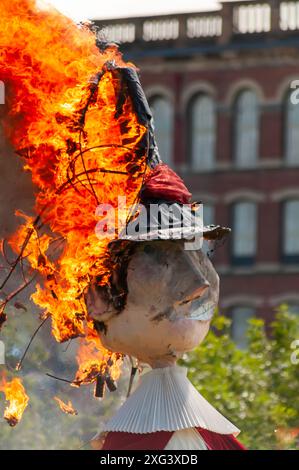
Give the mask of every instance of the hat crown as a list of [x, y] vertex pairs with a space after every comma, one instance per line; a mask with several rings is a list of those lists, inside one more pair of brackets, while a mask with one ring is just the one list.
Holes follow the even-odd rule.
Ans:
[[182, 179], [171, 169], [164, 163], [160, 163], [153, 169], [147, 175], [144, 182], [141, 193], [141, 202], [145, 204], [150, 201], [155, 200], [174, 202], [182, 204], [190, 204], [192, 195], [191, 194], [186, 187]]

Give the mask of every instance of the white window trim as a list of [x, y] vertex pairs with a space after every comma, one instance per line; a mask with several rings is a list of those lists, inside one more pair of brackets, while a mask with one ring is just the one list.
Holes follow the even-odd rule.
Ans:
[[281, 202], [294, 199], [299, 199], [299, 189], [298, 187], [295, 187], [291, 188], [286, 188], [280, 189], [271, 193], [270, 195], [270, 199], [275, 202]]
[[278, 295], [271, 297], [269, 301], [269, 305], [273, 307], [277, 307], [282, 304], [294, 303], [299, 304], [299, 294], [296, 292], [290, 292], [288, 293], [278, 294]]
[[255, 92], [257, 96], [260, 107], [267, 103], [263, 90], [259, 83], [254, 80], [248, 79], [242, 79], [244, 80], [239, 80], [233, 83], [228, 90], [224, 100], [223, 104], [227, 106], [231, 109], [233, 108], [237, 98], [240, 93], [244, 90], [250, 90]]
[[216, 88], [212, 86], [209, 82], [201, 81], [197, 81], [191, 83], [185, 87], [181, 95], [179, 105], [179, 109], [181, 113], [185, 116], [187, 115], [189, 105], [191, 102], [193, 97], [200, 94], [210, 95], [214, 100], [216, 108], [216, 104], [217, 106], [216, 99]]
[[175, 105], [175, 96], [173, 92], [167, 87], [159, 84], [154, 84], [148, 87], [145, 87], [145, 94], [148, 100], [149, 101], [156, 96], [166, 97], [170, 101], [173, 106]]
[[229, 204], [241, 202], [252, 202], [258, 204], [266, 201], [267, 197], [265, 193], [251, 190], [249, 189], [241, 189], [243, 190], [238, 190], [229, 192], [224, 195], [223, 199], [226, 204]]

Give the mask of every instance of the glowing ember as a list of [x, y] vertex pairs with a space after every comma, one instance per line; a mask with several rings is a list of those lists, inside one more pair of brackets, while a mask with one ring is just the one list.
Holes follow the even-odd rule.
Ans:
[[53, 398], [58, 404], [61, 410], [62, 411], [67, 414], [72, 415], [78, 415], [78, 411], [74, 408], [70, 400], [67, 404], [62, 401], [59, 397], [53, 397]]
[[16, 378], [9, 382], [6, 381], [5, 376], [0, 383], [0, 391], [4, 393], [6, 399], [9, 403], [4, 412], [4, 418], [8, 423], [12, 427], [16, 426], [20, 421], [27, 406], [29, 401], [29, 397], [27, 395], [20, 379]]
[[108, 239], [99, 240], [94, 232], [97, 222], [96, 209], [100, 202], [116, 207], [119, 194], [127, 197], [127, 205], [132, 205], [137, 200], [146, 168], [146, 152], [144, 141], [147, 129], [139, 123], [128, 88], [119, 68], [125, 65], [116, 47], [111, 46], [101, 53], [95, 45], [95, 35], [87, 28], [76, 26], [72, 21], [53, 9], [37, 6], [34, 0], [2, 0], [0, 20], [0, 76], [6, 87], [7, 113], [4, 118], [3, 125], [7, 135], [24, 160], [24, 170], [31, 172], [36, 191], [35, 218], [18, 213], [25, 221], [9, 242], [16, 254], [40, 274], [40, 280], [32, 297], [35, 303], [43, 309], [45, 316], [51, 316], [53, 336], [60, 342], [79, 336], [85, 338], [84, 343], [91, 356], [85, 353], [76, 378], [79, 382], [92, 382], [98, 373], [109, 368], [109, 373], [116, 378], [119, 374], [119, 357], [102, 348], [92, 325], [88, 322], [83, 293], [95, 275], [101, 285], [109, 283], [111, 268], [107, 250]]

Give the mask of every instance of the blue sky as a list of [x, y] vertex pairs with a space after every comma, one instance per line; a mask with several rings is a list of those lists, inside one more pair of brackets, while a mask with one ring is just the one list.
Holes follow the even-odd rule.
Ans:
[[98, 19], [137, 16], [150, 15], [166, 13], [173, 13], [208, 10], [217, 8], [218, 3], [217, 0], [128, 0], [76, 0], [47, 0], [47, 2], [52, 4], [59, 10], [76, 21], [87, 19]]

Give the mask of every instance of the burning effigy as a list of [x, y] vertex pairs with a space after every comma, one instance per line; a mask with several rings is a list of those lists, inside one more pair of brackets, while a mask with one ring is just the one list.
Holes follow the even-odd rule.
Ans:
[[157, 161], [144, 179], [140, 196], [141, 206], [124, 231], [109, 244], [111, 256], [115, 261], [114, 291], [121, 293], [122, 309], [116, 308], [105, 286], [99, 286], [95, 278], [86, 292], [86, 302], [88, 314], [93, 319], [103, 345], [108, 349], [137, 359], [135, 370], [141, 365], [149, 365], [151, 370], [141, 375], [138, 386], [118, 411], [106, 424], [99, 438], [104, 450], [132, 450], [239, 449], [243, 448], [236, 438], [239, 430], [216, 410], [200, 395], [187, 378], [187, 369], [176, 365], [179, 358], [203, 341], [209, 330], [212, 317], [218, 302], [219, 292], [219, 278], [202, 245], [195, 243], [204, 238], [212, 244], [226, 236], [230, 229], [218, 226], [202, 226], [198, 204], [191, 204], [191, 195], [180, 178], [164, 164]]
[[[177, 360], [200, 343], [208, 332], [219, 295], [219, 278], [202, 245], [203, 239], [212, 244], [224, 238], [231, 230], [218, 226], [203, 226], [201, 204], [191, 202], [192, 196], [179, 176], [162, 162], [155, 139], [153, 119], [134, 64], [125, 63], [116, 45], [98, 40], [90, 25], [77, 25], [53, 9], [46, 8], [32, 0], [4, 0], [0, 22], [0, 76], [6, 87], [6, 111], [2, 126], [24, 164], [24, 170], [30, 172], [35, 190], [35, 217], [16, 211], [22, 222], [8, 242], [15, 255], [0, 283], [0, 290], [5, 293], [0, 305], [0, 324], [8, 320], [6, 310], [8, 304], [31, 283], [36, 283], [32, 300], [42, 309], [41, 322], [51, 321], [53, 337], [60, 343], [79, 337], [78, 369], [71, 385], [94, 384], [96, 397], [103, 397], [105, 389], [115, 390], [124, 356], [130, 357], [133, 365], [132, 376], [146, 364], [152, 369], [141, 377], [140, 384], [105, 427], [106, 437], [102, 449], [239, 449], [243, 447], [235, 438], [239, 430], [210, 405], [188, 381], [185, 369], [177, 366]], [[23, 277], [19, 288], [10, 291], [10, 282], [21, 264]], [[54, 397], [63, 412], [77, 414], [72, 405]]]

